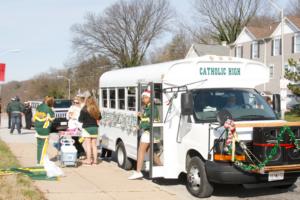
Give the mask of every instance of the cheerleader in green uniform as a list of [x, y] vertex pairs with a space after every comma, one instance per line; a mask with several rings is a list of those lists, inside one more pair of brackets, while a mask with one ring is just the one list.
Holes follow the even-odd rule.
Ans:
[[33, 119], [34, 119], [34, 124], [36, 132], [37, 144], [37, 164], [42, 166], [44, 157], [46, 154], [48, 146], [48, 138], [49, 134], [50, 134], [52, 121], [54, 120], [55, 115], [53, 110], [52, 109], [54, 102], [54, 101], [53, 97], [47, 97], [49, 96], [45, 97], [44, 102], [41, 104], [36, 108], [36, 112]]
[[79, 120], [82, 124], [82, 136], [84, 139], [86, 146], [86, 153], [87, 159], [83, 161], [83, 164], [88, 165], [97, 164], [97, 143], [96, 145], [98, 134], [98, 125], [99, 121], [101, 118], [101, 116], [99, 108], [96, 103], [95, 99], [93, 97], [89, 97], [86, 101], [86, 104], [82, 109], [80, 113]]

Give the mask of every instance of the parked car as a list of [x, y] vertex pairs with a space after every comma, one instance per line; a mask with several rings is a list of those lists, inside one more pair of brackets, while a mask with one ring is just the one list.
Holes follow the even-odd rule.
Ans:
[[296, 110], [300, 110], [300, 103], [299, 104], [295, 104], [289, 108], [291, 109], [289, 110], [293, 110], [291, 111]]
[[32, 101], [28, 101], [30, 106], [32, 107], [32, 114], [34, 115], [36, 111], [36, 109], [38, 106], [38, 105], [42, 104], [42, 101], [34, 100], [36, 101], [30, 100]]
[[62, 131], [67, 129], [68, 125], [68, 121], [66, 117], [68, 110], [72, 104], [72, 102], [71, 100], [63, 99], [55, 99], [53, 109], [55, 113], [55, 119], [52, 124], [52, 131]]
[[295, 106], [299, 104], [300, 104], [300, 97], [295, 96], [297, 95], [292, 94], [288, 94], [286, 100], [287, 104], [286, 102], [286, 107], [289, 111], [290, 110], [294, 109]]
[[[31, 106], [32, 110], [32, 117], [34, 117], [35, 113], [36, 113], [36, 109], [38, 106], [38, 105], [42, 104], [42, 101], [36, 100], [30, 100], [32, 101], [28, 101], [30, 106]], [[32, 123], [32, 126], [34, 126], [34, 123]], [[33, 122], [33, 118], [32, 119]]]

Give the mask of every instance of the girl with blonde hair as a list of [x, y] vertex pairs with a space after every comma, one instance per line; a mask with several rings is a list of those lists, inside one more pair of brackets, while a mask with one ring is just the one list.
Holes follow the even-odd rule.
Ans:
[[87, 159], [83, 161], [83, 164], [88, 165], [97, 164], [97, 143], [96, 145], [98, 134], [98, 127], [99, 121], [101, 118], [101, 114], [99, 108], [96, 103], [95, 99], [92, 97], [88, 97], [90, 98], [87, 98], [85, 106], [82, 109], [79, 116], [79, 120], [82, 124], [82, 137], [84, 137], [86, 148], [86, 153]]

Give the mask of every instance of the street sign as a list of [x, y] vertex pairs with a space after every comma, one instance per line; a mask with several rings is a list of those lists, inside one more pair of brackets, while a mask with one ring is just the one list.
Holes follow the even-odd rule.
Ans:
[[0, 63], [0, 81], [5, 81], [5, 69], [6, 65], [4, 63]]

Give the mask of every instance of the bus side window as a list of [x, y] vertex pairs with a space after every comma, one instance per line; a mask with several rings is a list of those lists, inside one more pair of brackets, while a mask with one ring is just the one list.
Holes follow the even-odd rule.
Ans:
[[110, 108], [114, 108], [112, 109], [116, 108], [116, 93], [114, 87], [113, 89], [109, 89], [109, 95], [110, 99], [109, 97], [110, 103]]
[[156, 106], [158, 111], [158, 115], [157, 117], [159, 118], [155, 119], [153, 120], [156, 120], [158, 122], [162, 122], [163, 116], [162, 109], [163, 111], [162, 102], [162, 84], [160, 83], [155, 83], [154, 86], [154, 103]]
[[107, 89], [102, 89], [102, 107], [107, 108], [108, 107], [107, 102]]
[[127, 90], [127, 105], [128, 103], [127, 107], [129, 111], [136, 111], [136, 91], [135, 87], [128, 87]]
[[118, 109], [124, 110], [125, 108], [125, 89], [121, 88], [123, 89], [119, 88], [118, 91]]

